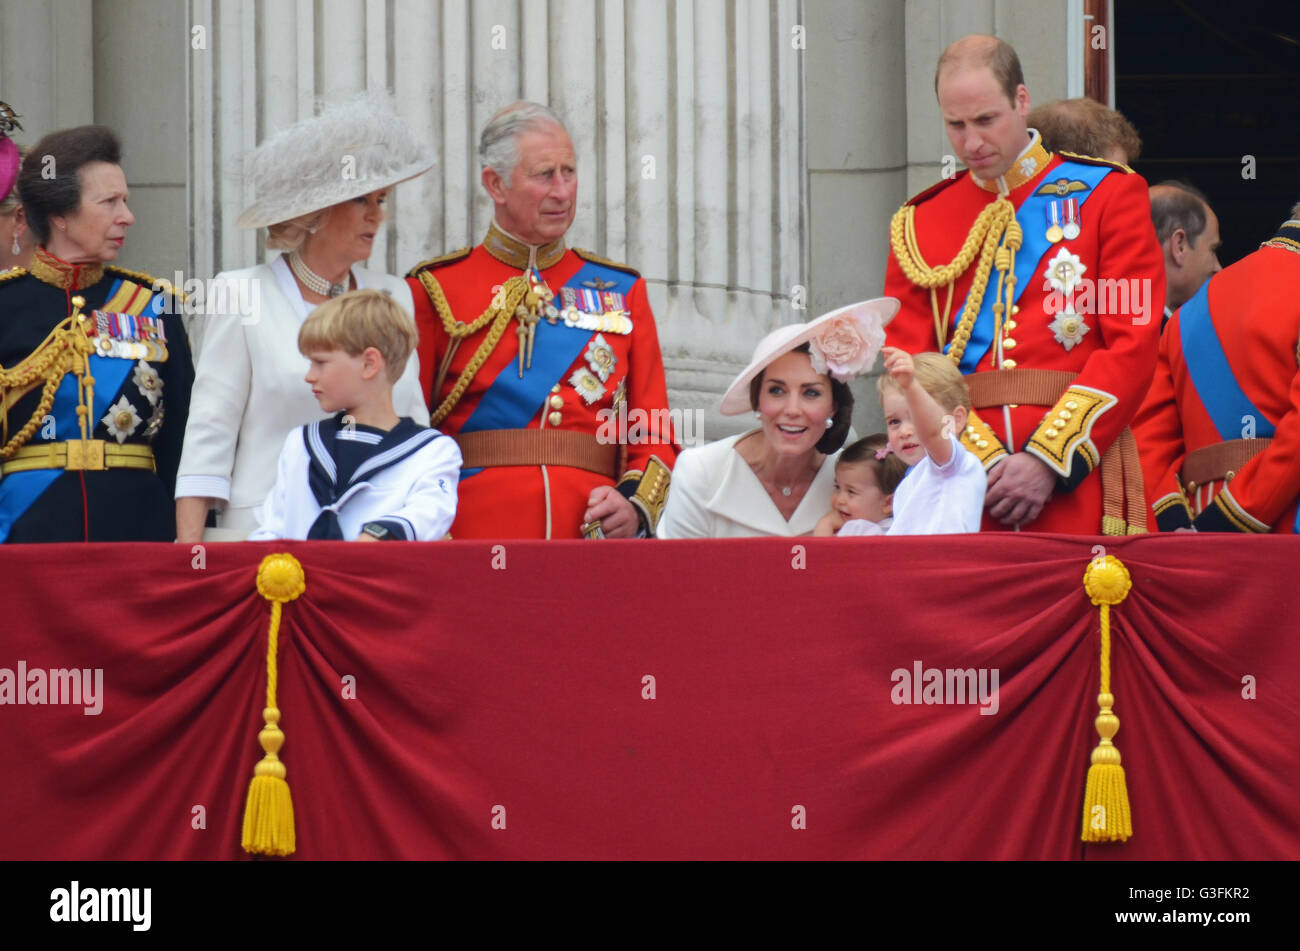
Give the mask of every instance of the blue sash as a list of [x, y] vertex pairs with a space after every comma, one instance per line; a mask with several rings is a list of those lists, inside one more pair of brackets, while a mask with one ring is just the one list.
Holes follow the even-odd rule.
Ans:
[[[13, 525], [65, 470], [57, 469], [43, 469], [11, 473], [0, 480], [0, 543], [6, 541]], [[136, 363], [132, 359], [106, 358], [93, 353], [89, 359], [89, 371], [95, 380], [92, 412], [88, 425], [92, 432], [114, 401]], [[60, 383], [50, 410], [54, 423], [54, 439], [44, 440], [39, 438], [44, 425], [38, 428], [35, 438], [27, 443], [34, 446], [46, 442], [81, 438], [76, 409], [78, 405], [78, 381], [75, 375], [67, 374]]]
[[[561, 321], [554, 325], [543, 319], [536, 326], [532, 363], [520, 379], [517, 361], [513, 361], [497, 376], [459, 432], [468, 433], [477, 431], [525, 428], [543, 405], [553, 386], [583, 351], [593, 337], [593, 332], [567, 326]], [[563, 286], [580, 289], [584, 281], [600, 280], [614, 285], [605, 289], [626, 296], [637, 280], [636, 275], [587, 261]], [[463, 481], [482, 469], [466, 469], [460, 474]]]
[[[1224, 352], [1209, 310], [1207, 280], [1190, 300], [1183, 304], [1179, 311], [1180, 346], [1192, 385], [1221, 439], [1226, 441], [1240, 438], [1246, 417], [1254, 418], [1256, 438], [1274, 438], [1276, 427], [1241, 389]], [[1300, 511], [1297, 511], [1294, 531], [1300, 535]]]
[[[1014, 304], [1044, 267], [1043, 259], [1058, 247], [1046, 238], [1046, 209], [1051, 202], [1062, 200], [1058, 194], [1037, 194], [1049, 180], [1045, 177], [1017, 209], [1016, 218], [1023, 231], [1022, 247], [1016, 252], [1014, 271], [1017, 280], [1013, 300]], [[985, 292], [960, 364], [962, 374], [972, 374], [993, 344], [994, 328], [993, 308], [997, 286], [997, 271], [991, 269]], [[1054, 168], [1048, 175], [1082, 181], [1089, 186], [1088, 191], [1071, 193], [1070, 197], [1076, 198], [1082, 215], [1082, 208], [1105, 176], [1113, 171], [1110, 167], [1071, 162], [1067, 160]], [[958, 313], [964, 312], [965, 298]], [[950, 342], [943, 348], [946, 353], [951, 346]], [[1059, 243], [1063, 248], [1067, 241]]]

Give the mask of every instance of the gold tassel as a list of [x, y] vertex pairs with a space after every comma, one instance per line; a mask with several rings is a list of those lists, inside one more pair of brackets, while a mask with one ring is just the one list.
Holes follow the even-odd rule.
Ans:
[[301, 564], [289, 553], [277, 553], [265, 557], [258, 568], [257, 585], [259, 593], [272, 603], [267, 656], [267, 700], [263, 713], [265, 724], [258, 736], [265, 755], [257, 765], [247, 796], [242, 837], [242, 849], [251, 853], [282, 856], [292, 854], [296, 847], [293, 810], [285, 766], [278, 756], [285, 737], [278, 725], [280, 716], [276, 703], [278, 637], [283, 604], [300, 596], [305, 590], [305, 577]]
[[1124, 772], [1119, 751], [1112, 742], [1121, 722], [1112, 710], [1114, 698], [1110, 691], [1110, 607], [1123, 601], [1131, 588], [1131, 577], [1119, 558], [1108, 556], [1093, 559], [1084, 575], [1084, 584], [1093, 604], [1100, 608], [1100, 692], [1098, 697], [1099, 713], [1094, 723], [1101, 738], [1093, 752], [1087, 776], [1082, 823], [1082, 842], [1104, 842], [1125, 841], [1132, 836], [1132, 822]]

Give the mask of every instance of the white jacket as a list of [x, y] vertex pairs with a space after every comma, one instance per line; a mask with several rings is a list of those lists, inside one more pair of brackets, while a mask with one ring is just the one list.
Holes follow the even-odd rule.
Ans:
[[[773, 536], [795, 537], [812, 533], [818, 520], [829, 511], [837, 452], [826, 457], [800, 504], [788, 522], [783, 518], [753, 470], [734, 448], [746, 433], [688, 449], [679, 455], [674, 466], [667, 502], [656, 532], [657, 538], [719, 538]], [[850, 434], [846, 443], [856, 438]]]
[[[267, 264], [219, 274], [208, 293], [209, 303], [224, 293], [225, 313], [196, 316], [193, 321], [203, 327], [175, 497], [210, 497], [226, 503], [218, 516], [218, 525], [243, 537], [257, 527], [257, 511], [274, 483], [278, 456], [289, 433], [310, 422], [326, 418], [304, 378], [310, 362], [297, 349], [298, 330], [312, 308], [304, 302], [283, 257], [277, 257]], [[420, 389], [418, 358], [414, 352], [393, 391], [395, 413], [428, 426], [429, 413]], [[409, 315], [414, 312], [409, 286], [401, 278], [353, 267], [358, 287], [387, 290]], [[247, 314], [238, 313], [240, 302], [256, 304]]]

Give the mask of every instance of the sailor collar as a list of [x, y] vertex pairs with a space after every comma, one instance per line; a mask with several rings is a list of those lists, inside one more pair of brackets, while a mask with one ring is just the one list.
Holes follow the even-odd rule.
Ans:
[[1043, 147], [1038, 130], [1030, 129], [1031, 137], [1030, 143], [1017, 157], [1005, 174], [989, 181], [980, 178], [972, 173], [971, 178], [981, 188], [987, 191], [1006, 195], [1030, 181], [1045, 169], [1052, 159], [1052, 154]]
[[496, 259], [521, 271], [532, 268], [545, 269], [553, 266], [560, 261], [566, 250], [563, 237], [544, 245], [531, 245], [503, 230], [493, 221], [483, 242], [485, 250]]
[[81, 264], [71, 264], [51, 254], [42, 246], [38, 246], [28, 272], [44, 283], [66, 291], [77, 291], [91, 286], [99, 282], [104, 277], [104, 265], [100, 262]]

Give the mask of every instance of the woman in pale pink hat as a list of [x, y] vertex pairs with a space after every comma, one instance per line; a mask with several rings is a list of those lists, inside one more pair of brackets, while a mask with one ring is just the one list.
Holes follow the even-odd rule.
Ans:
[[759, 342], [750, 365], [734, 380], [722, 399], [721, 413], [734, 416], [752, 410], [759, 424], [755, 430], [682, 452], [674, 467], [673, 482], [657, 533], [659, 538], [786, 536], [811, 535], [819, 518], [829, 509], [836, 455], [849, 437], [853, 398], [847, 380], [870, 369], [885, 340], [884, 327], [900, 307], [896, 298], [880, 298], [844, 307], [809, 322], [780, 327]]

